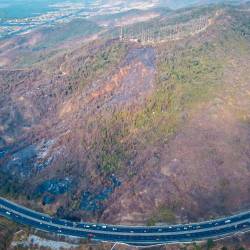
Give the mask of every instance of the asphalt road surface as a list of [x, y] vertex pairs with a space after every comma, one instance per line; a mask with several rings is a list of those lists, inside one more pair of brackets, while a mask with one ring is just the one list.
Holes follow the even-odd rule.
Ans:
[[239, 233], [243, 233], [250, 230], [250, 211], [245, 212], [228, 217], [215, 220], [189, 224], [173, 225], [155, 226], [151, 227], [141, 226], [127, 226], [103, 224], [81, 223], [63, 220], [51, 217], [45, 214], [39, 213], [19, 205], [0, 197], [0, 215], [10, 220], [33, 228], [39, 230], [60, 235], [70, 236], [91, 239], [96, 241], [115, 242], [138, 246], [147, 246], [163, 244], [180, 243], [187, 243], [197, 241], [203, 241], [209, 239], [217, 239]]

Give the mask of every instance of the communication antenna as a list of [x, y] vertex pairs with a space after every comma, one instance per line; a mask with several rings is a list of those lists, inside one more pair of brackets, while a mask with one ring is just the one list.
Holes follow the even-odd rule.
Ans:
[[120, 39], [122, 42], [123, 38], [123, 27], [121, 25], [120, 30]]

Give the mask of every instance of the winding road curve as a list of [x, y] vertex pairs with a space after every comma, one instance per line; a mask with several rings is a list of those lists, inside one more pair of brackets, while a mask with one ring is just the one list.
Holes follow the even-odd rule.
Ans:
[[54, 218], [49, 216], [24, 207], [0, 197], [0, 215], [15, 222], [43, 231], [60, 235], [83, 238], [90, 238], [97, 241], [114, 242], [123, 243], [136, 246], [148, 246], [164, 244], [183, 243], [187, 243], [195, 241], [203, 241], [209, 239], [217, 239], [239, 233], [250, 231], [250, 211], [245, 212], [225, 218], [197, 223], [189, 224], [157, 226], [152, 227], [138, 226], [121, 226], [101, 224], [79, 223]]

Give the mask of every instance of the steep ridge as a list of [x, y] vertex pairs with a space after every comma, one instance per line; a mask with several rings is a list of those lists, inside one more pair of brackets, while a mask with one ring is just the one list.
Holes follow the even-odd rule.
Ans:
[[249, 93], [250, 89], [248, 69], [249, 55], [249, 14], [237, 7], [226, 7], [219, 10], [221, 14], [202, 32], [173, 41], [144, 45], [139, 42], [123, 41], [116, 39], [85, 41], [73, 49], [59, 50], [46, 58], [42, 58], [34, 64], [33, 69], [22, 68], [4, 69], [0, 70], [0, 174], [1, 194], [17, 198], [21, 204], [41, 207], [44, 211], [63, 217], [93, 221], [98, 220], [110, 223], [147, 223], [187, 221], [227, 214], [249, 207], [249, 135]]

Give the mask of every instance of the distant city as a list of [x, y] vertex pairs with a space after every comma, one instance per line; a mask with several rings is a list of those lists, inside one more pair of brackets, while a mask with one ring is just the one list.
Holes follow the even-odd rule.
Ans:
[[[11, 36], [11, 35], [24, 34], [29, 32], [35, 28], [42, 26], [52, 26], [58, 23], [66, 23], [76, 18], [89, 18], [93, 16], [117, 13], [133, 9], [146, 9], [155, 6], [158, 1], [119, 1], [115, 4], [108, 1], [98, 0], [89, 1], [89, 0], [84, 1], [76, 0], [69, 1], [47, 0], [43, 2], [39, 1], [35, 4], [23, 0], [19, 1], [15, 0], [10, 3], [4, 0], [0, 5], [0, 39]], [[29, 3], [33, 7], [29, 9]]]

